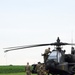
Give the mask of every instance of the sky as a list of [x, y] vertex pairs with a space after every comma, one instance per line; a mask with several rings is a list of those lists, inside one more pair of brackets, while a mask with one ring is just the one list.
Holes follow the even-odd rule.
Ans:
[[[0, 65], [11, 65], [9, 64], [16, 65], [25, 65], [28, 61], [31, 64], [39, 62], [37, 61], [43, 62], [43, 57], [40, 55], [43, 54], [46, 48], [50, 47], [52, 51], [52, 49], [55, 47], [50, 46], [40, 47], [25, 49], [16, 51], [12, 51], [10, 52], [4, 53], [4, 49], [3, 48], [16, 46], [29, 45], [45, 43], [51, 43], [56, 41], [57, 37], [60, 37], [61, 41], [66, 42], [74, 43], [75, 41], [75, 8], [75, 0], [0, 0]], [[62, 48], [66, 50], [66, 53], [70, 53], [71, 52], [70, 47], [72, 46], [66, 46]]]

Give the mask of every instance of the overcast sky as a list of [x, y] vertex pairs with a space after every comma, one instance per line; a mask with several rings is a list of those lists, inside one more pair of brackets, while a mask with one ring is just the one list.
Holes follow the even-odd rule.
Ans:
[[[3, 48], [15, 46], [29, 45], [34, 44], [46, 43], [50, 43], [55, 42], [58, 36], [60, 37], [61, 41], [66, 42], [72, 42], [72, 39], [74, 43], [75, 41], [75, 0], [0, 0], [0, 65], [11, 65], [9, 64], [18, 65], [24, 65], [28, 62], [30, 62], [30, 64], [35, 63], [37, 63], [39, 61], [43, 62], [43, 57], [40, 55], [45, 52], [43, 51], [50, 46], [46, 47], [44, 47], [32, 48], [15, 51], [13, 51], [6, 53], [4, 53], [4, 49]], [[67, 53], [70, 53], [70, 47], [66, 46], [68, 47], [65, 46], [65, 49], [67, 49]], [[52, 51], [53, 48], [50, 45]]]

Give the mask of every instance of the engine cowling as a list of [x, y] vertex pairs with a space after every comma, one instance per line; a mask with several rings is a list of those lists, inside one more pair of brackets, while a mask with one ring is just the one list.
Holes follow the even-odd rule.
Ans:
[[66, 54], [65, 57], [65, 62], [71, 63], [75, 63], [75, 54]]

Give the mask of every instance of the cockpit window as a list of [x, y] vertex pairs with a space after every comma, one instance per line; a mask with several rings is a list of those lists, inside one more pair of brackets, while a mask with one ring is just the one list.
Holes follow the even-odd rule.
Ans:
[[48, 60], [52, 59], [57, 62], [60, 62], [61, 54], [59, 51], [52, 51], [49, 55]]

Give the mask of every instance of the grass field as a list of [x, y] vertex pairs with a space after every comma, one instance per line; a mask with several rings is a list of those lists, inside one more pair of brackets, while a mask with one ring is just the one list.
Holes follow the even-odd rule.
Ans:
[[[0, 66], [0, 75], [26, 75], [25, 72], [25, 66]], [[37, 75], [35, 74], [30, 74], [33, 75]]]
[[7, 74], [0, 74], [1, 75], [27, 75], [24, 73], [9, 73]]
[[0, 66], [0, 74], [4, 74], [11, 73], [18, 73], [25, 72], [25, 66]]
[[[1, 75], [26, 75], [24, 72], [22, 73], [12, 73], [4, 74], [0, 74]], [[30, 74], [33, 75], [37, 75], [35, 74]]]

